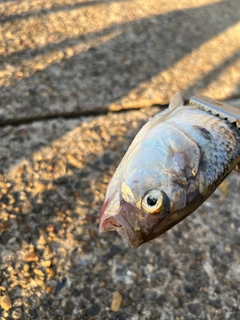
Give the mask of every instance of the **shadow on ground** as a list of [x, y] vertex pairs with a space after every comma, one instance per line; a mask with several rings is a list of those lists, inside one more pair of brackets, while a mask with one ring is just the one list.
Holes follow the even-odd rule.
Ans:
[[[14, 122], [24, 122], [24, 119], [43, 119], [60, 115], [73, 116], [86, 113], [100, 113], [106, 111], [111, 104], [117, 103], [134, 89], [155, 77], [198, 48], [204, 43], [215, 37], [239, 21], [239, 12], [234, 10], [238, 1], [234, 0], [226, 7], [225, 1], [200, 7], [174, 11], [161, 15], [155, 15], [129, 22], [115, 25], [97, 32], [82, 35], [78, 37], [65, 39], [59, 43], [51, 43], [33, 50], [29, 48], [21, 52], [11, 54], [5, 58], [22, 73], [28, 68], [27, 61], [34, 58], [41, 58], [41, 56], [50, 52], [61, 52], [61, 62], [46, 66], [42, 65], [43, 70], [27, 70], [31, 76], [19, 79], [15, 85], [0, 88], [0, 93], [3, 98], [4, 103], [9, 102], [8, 113], [3, 113], [0, 118], [0, 123]], [[225, 61], [212, 72], [199, 79], [196, 83], [185, 90], [188, 95], [192, 94], [213, 80], [229, 65], [230, 61]], [[104, 40], [98, 45], [92, 45], [82, 52], [71, 57], [67, 55], [67, 48], [101, 39], [103, 36]], [[164, 99], [168, 101], [168, 94], [180, 79], [172, 79], [172, 83], [168, 83], [163, 79], [160, 85], [159, 90], [164, 92]], [[213, 16], [225, 17], [219, 23], [214, 23]], [[190, 72], [197, 72], [186, 68], [186, 72], [181, 76], [187, 78]], [[238, 52], [230, 59], [234, 63], [238, 58]], [[12, 82], [19, 77], [13, 73]], [[137, 95], [141, 96], [142, 90], [141, 86]], [[201, 62], [196, 61], [196, 65]], [[204, 70], [204, 65], [200, 67]]]
[[[158, 320], [162, 315], [184, 317], [187, 313], [190, 320], [201, 316], [225, 316], [223, 302], [236, 318], [240, 311], [237, 301], [240, 293], [237, 283], [237, 267], [240, 244], [238, 211], [236, 194], [239, 189], [239, 182], [234, 175], [230, 177], [231, 185], [229, 198], [223, 198], [219, 192], [194, 214], [166, 234], [136, 251], [130, 250], [125, 242], [113, 233], [98, 237], [98, 215], [108, 181], [139, 128], [157, 109], [143, 113], [139, 111], [86, 118], [48, 120], [43, 124], [36, 122], [15, 127], [7, 126], [1, 129], [1, 138], [4, 143], [1, 161], [1, 181], [4, 185], [1, 202], [9, 218], [2, 223], [1, 245], [3, 264], [9, 264], [9, 268], [1, 269], [1, 284], [7, 287], [14, 303], [12, 311], [19, 309], [18, 300], [22, 299], [21, 309], [23, 318], [30, 319], [71, 319], [72, 314], [77, 319], [94, 319], [94, 317], [124, 319], [136, 314]], [[12, 64], [20, 65], [25, 60], [53, 50], [64, 51], [65, 47], [95, 39], [101, 36], [118, 32], [112, 39], [70, 58], [66, 57], [59, 63], [41, 70], [9, 87], [1, 87], [0, 94], [9, 99], [9, 105], [13, 99], [21, 103], [20, 111], [31, 106], [29, 116], [33, 119], [56, 116], [56, 110], [49, 110], [49, 100], [64, 106], [73, 103], [73, 108], [61, 109], [58, 115], [74, 114], [83, 112], [106, 111], [110, 104], [128, 94], [131, 90], [165, 70], [204, 43], [239, 21], [239, 15], [231, 9], [239, 2], [231, 1], [227, 10], [231, 11], [231, 18], [224, 20], [220, 19], [227, 12], [224, 1], [198, 8], [176, 11], [114, 26], [101, 31], [33, 50], [27, 49], [23, 52], [9, 56]], [[230, 61], [226, 61], [215, 70], [186, 90], [189, 95], [199, 88], [199, 82], [209, 83], [217, 77], [220, 72], [240, 57], [237, 52]], [[123, 296], [122, 309], [113, 316], [109, 309], [112, 294], [117, 288]], [[39, 256], [38, 261], [26, 261], [24, 254], [28, 255], [31, 245]], [[212, 13], [218, 12], [221, 23], [212, 25]], [[51, 265], [47, 266], [42, 262], [49, 260]], [[175, 39], [169, 39], [169, 34], [173, 34]], [[209, 23], [202, 24], [202, 18]]]

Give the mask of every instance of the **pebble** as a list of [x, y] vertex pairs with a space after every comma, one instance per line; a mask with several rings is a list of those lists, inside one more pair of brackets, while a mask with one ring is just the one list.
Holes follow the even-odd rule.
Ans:
[[70, 300], [68, 300], [65, 307], [65, 312], [68, 314], [72, 314], [73, 311], [75, 307], [74, 303]]
[[115, 291], [112, 298], [111, 307], [111, 311], [116, 312], [118, 312], [121, 306], [122, 300], [122, 296], [119, 291]]
[[45, 292], [48, 294], [52, 292], [53, 290], [53, 288], [49, 286], [48, 285], [45, 289]]
[[34, 190], [35, 194], [41, 193], [45, 192], [48, 188], [48, 185], [44, 183], [43, 183], [40, 181], [35, 181], [34, 186]]
[[23, 269], [25, 272], [28, 272], [30, 267], [29, 264], [24, 264]]
[[65, 278], [61, 279], [63, 280], [58, 280], [57, 284], [56, 285], [56, 292], [61, 291], [59, 290], [63, 290], [61, 289], [66, 285], [67, 281], [67, 279]]
[[39, 253], [35, 251], [30, 253], [26, 256], [25, 257], [25, 261], [28, 262], [38, 262], [39, 260], [40, 255], [39, 254]]
[[15, 319], [22, 319], [22, 310], [19, 306], [19, 308], [16, 308], [12, 313], [12, 318]]
[[44, 277], [44, 275], [43, 271], [42, 271], [38, 269], [34, 269], [33, 271], [37, 276]]
[[91, 298], [91, 289], [89, 287], [85, 287], [82, 291], [83, 296], [88, 300], [92, 299]]
[[95, 221], [95, 217], [93, 215], [87, 214], [86, 217], [87, 222], [94, 223]]
[[69, 163], [74, 167], [80, 169], [84, 166], [83, 165], [82, 161], [80, 161], [73, 155], [69, 154], [67, 157]]
[[50, 261], [52, 260], [43, 260], [45, 261], [41, 261], [41, 265], [44, 267], [50, 267], [52, 262]]
[[10, 227], [11, 227], [12, 224], [10, 220], [5, 220], [7, 221], [4, 221], [0, 223], [0, 228], [1, 226], [2, 230], [1, 232], [3, 232]]
[[101, 309], [100, 305], [96, 304], [94, 304], [86, 310], [86, 315], [89, 317], [86, 319], [92, 319], [92, 317], [94, 317], [98, 315], [98, 314], [101, 310]]
[[33, 209], [33, 207], [31, 203], [29, 202], [27, 202], [23, 204], [22, 209], [21, 211], [23, 215], [27, 215], [31, 213], [32, 213]]
[[54, 225], [50, 224], [48, 226], [47, 224], [46, 230], [51, 233], [52, 232], [53, 232], [55, 228]]
[[190, 303], [188, 304], [188, 308], [190, 312], [191, 313], [197, 316], [201, 313], [202, 307], [200, 303], [196, 302], [197, 303]]
[[222, 307], [222, 305], [220, 299], [216, 298], [209, 298], [209, 304], [213, 306], [214, 308], [218, 309]]
[[0, 299], [0, 304], [3, 309], [7, 311], [12, 308], [12, 304], [11, 299], [7, 292], [5, 292], [5, 293]]
[[6, 291], [6, 287], [2, 286], [0, 286], [0, 290], [4, 292]]
[[55, 277], [55, 270], [51, 268], [46, 268], [47, 276], [47, 280], [50, 280], [54, 275]]

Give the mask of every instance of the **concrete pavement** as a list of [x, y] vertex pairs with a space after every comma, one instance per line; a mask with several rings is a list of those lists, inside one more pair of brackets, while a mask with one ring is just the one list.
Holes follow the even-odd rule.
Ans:
[[[240, 10], [239, 1], [163, 1], [79, 1], [75, 0], [23, 1], [5, 1], [0, 4], [1, 43], [0, 48], [0, 218], [0, 311], [1, 319], [133, 319], [240, 319], [240, 228], [239, 175], [232, 173], [222, 188], [217, 190], [196, 212], [162, 236], [136, 250], [131, 249], [126, 242], [115, 233], [98, 235], [98, 217], [108, 182], [131, 141], [141, 126], [162, 108], [145, 108], [155, 104], [164, 106], [174, 92], [180, 91], [186, 99], [197, 92], [214, 98], [227, 99], [239, 108], [240, 90], [240, 39]], [[138, 110], [103, 113], [131, 108], [142, 108]]]

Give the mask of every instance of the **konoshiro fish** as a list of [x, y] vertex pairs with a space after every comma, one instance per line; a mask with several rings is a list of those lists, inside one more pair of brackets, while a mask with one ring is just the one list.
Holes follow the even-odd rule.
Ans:
[[227, 120], [200, 109], [195, 105], [184, 106], [180, 94], [175, 94], [171, 101], [168, 109], [156, 115], [145, 124], [136, 136], [117, 169], [109, 184], [103, 206], [100, 215], [100, 232], [116, 230], [122, 236], [127, 238], [132, 247], [136, 248], [142, 244], [155, 238], [169, 229], [186, 217], [205, 201], [240, 161], [240, 132], [238, 128]]

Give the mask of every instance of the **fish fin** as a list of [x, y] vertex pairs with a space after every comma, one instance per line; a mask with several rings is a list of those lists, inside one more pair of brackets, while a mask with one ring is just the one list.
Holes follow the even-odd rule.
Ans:
[[149, 122], [150, 128], [158, 123], [160, 123], [162, 122], [176, 111], [178, 107], [183, 106], [184, 104], [183, 100], [181, 95], [177, 91], [171, 99], [170, 101], [169, 108], [165, 110], [165, 111], [154, 116]]
[[179, 92], [178, 92], [174, 94], [170, 101], [169, 108], [170, 110], [174, 110], [176, 108], [180, 106], [183, 106], [184, 103], [182, 97]]

